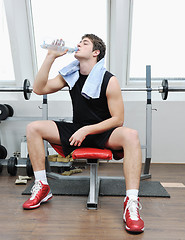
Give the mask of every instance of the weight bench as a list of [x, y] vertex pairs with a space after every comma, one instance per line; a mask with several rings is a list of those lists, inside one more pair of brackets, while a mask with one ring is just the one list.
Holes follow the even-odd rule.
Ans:
[[[108, 149], [87, 148], [86, 148], [78, 148], [77, 150], [76, 148], [72, 154], [72, 158], [75, 160], [76, 159], [86, 159], [88, 164], [90, 165], [90, 178], [89, 176], [90, 183], [89, 196], [88, 194], [87, 207], [89, 209], [97, 209], [99, 192], [100, 183], [100, 179], [98, 176], [98, 166], [99, 160], [111, 160], [112, 158], [112, 151]], [[55, 149], [55, 151], [64, 157], [63, 151], [61, 146], [53, 144], [50, 145]], [[123, 158], [123, 152], [119, 151], [120, 157], [119, 155], [120, 159]], [[52, 177], [53, 175], [48, 174]], [[70, 179], [73, 177], [69, 177]]]
[[[87, 203], [87, 209], [97, 209], [98, 203], [99, 192], [100, 188], [101, 180], [104, 180], [104, 182], [111, 179], [111, 180], [115, 181], [115, 187], [116, 185], [116, 181], [124, 180], [124, 177], [104, 177], [98, 176], [98, 168], [99, 160], [107, 160], [107, 161], [112, 159], [112, 157], [116, 160], [123, 159], [124, 155], [123, 151], [113, 151], [113, 152], [109, 149], [86, 148], [85, 148], [77, 148], [72, 154], [72, 158], [75, 159], [86, 159], [88, 165], [89, 163], [90, 167], [90, 176], [86, 177], [87, 176], [63, 176], [56, 173], [49, 172], [48, 171], [47, 176], [51, 178], [63, 180], [70, 180], [71, 184], [71, 180], [78, 181], [87, 180], [88, 178], [89, 182], [89, 191]], [[53, 144], [50, 145], [60, 154], [60, 155], [64, 157], [63, 151], [61, 146]], [[142, 176], [141, 174], [141, 179], [146, 179], [151, 177], [151, 175], [149, 174], [143, 174]], [[71, 195], [77, 195], [75, 194], [68, 194]], [[101, 194], [104, 195], [106, 194]]]

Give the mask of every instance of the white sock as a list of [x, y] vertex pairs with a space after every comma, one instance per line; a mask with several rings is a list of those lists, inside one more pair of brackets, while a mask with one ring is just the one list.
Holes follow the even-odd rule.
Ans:
[[138, 197], [138, 194], [139, 190], [137, 189], [130, 189], [126, 191], [126, 197], [129, 196], [127, 197], [132, 196]]
[[43, 181], [41, 182], [44, 184], [48, 184], [46, 176], [46, 170], [42, 170], [40, 171], [34, 171], [35, 180]]

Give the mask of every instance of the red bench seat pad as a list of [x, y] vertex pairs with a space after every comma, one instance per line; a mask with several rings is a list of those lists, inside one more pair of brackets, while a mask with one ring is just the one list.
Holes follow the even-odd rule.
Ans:
[[73, 159], [100, 159], [111, 160], [112, 158], [112, 151], [108, 149], [104, 149], [90, 148], [78, 148], [77, 150], [76, 148], [72, 155]]
[[[75, 150], [74, 151], [72, 155], [73, 159], [100, 159], [111, 160], [112, 158], [112, 151], [108, 149], [104, 149], [90, 148], [79, 148]], [[51, 145], [55, 150], [55, 151], [63, 157], [65, 157], [62, 148], [62, 146], [54, 144], [51, 144]], [[118, 160], [123, 158], [124, 156], [123, 151], [113, 151], [113, 155], [115, 160]]]

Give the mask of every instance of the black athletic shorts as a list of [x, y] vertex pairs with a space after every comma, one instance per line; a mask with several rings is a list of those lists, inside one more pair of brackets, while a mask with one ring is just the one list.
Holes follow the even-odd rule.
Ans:
[[[61, 143], [62, 148], [65, 156], [66, 156], [76, 149], [77, 148], [79, 148], [76, 146], [71, 146], [69, 140], [70, 137], [79, 129], [85, 125], [83, 125], [78, 123], [74, 123], [62, 121], [54, 121], [56, 124], [57, 125], [60, 137]], [[80, 147], [86, 147], [103, 148], [108, 140], [111, 134], [115, 128], [109, 130], [99, 134], [95, 134], [86, 136]]]

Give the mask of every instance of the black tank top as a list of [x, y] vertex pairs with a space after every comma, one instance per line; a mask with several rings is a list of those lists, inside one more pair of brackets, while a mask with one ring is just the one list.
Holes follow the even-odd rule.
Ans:
[[69, 90], [72, 101], [73, 109], [73, 123], [80, 123], [84, 125], [95, 124], [107, 119], [111, 117], [108, 107], [106, 93], [107, 86], [110, 79], [113, 75], [110, 72], [106, 71], [104, 77], [102, 84], [101, 89], [100, 97], [95, 99], [87, 99], [81, 95], [81, 91], [84, 84], [88, 76], [89, 75], [83, 75], [79, 73], [79, 78], [72, 89], [73, 90]]

